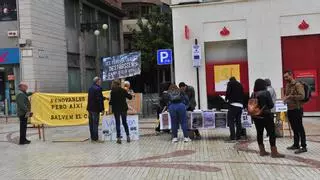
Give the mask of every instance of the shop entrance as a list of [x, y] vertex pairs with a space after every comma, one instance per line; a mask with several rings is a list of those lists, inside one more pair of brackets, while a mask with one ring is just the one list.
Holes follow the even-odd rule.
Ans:
[[248, 69], [247, 52], [247, 44], [246, 40], [235, 40], [233, 41], [209, 42], [205, 43], [206, 69], [207, 96], [208, 98], [208, 109], [217, 108], [215, 109], [227, 108], [227, 105], [221, 97], [225, 95], [228, 82], [230, 77], [234, 76], [243, 86], [246, 94], [245, 105], [247, 102], [249, 91]]
[[320, 79], [319, 75], [320, 71], [320, 35], [308, 35], [306, 36], [298, 36], [282, 37], [282, 50], [283, 70], [292, 70], [294, 75], [296, 79], [303, 81], [309, 84], [312, 90], [312, 97], [310, 101], [304, 106], [304, 111], [309, 112], [320, 112], [320, 104], [319, 87]]
[[19, 79], [19, 66], [5, 65], [1, 66], [0, 67], [0, 115], [15, 115], [16, 113], [16, 96], [17, 86]]

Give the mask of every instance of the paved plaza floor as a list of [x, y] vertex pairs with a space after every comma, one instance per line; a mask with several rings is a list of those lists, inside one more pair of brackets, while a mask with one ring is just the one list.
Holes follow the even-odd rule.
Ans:
[[[258, 147], [256, 142], [254, 127], [248, 130], [250, 140], [236, 143], [225, 143], [224, 141], [228, 136], [228, 129], [214, 129], [201, 131], [203, 139], [186, 143], [180, 142], [172, 145], [169, 134], [154, 135], [154, 119], [144, 119], [140, 121], [141, 140], [119, 145], [114, 142], [108, 142], [101, 144], [93, 144], [89, 141], [55, 143], [51, 141], [55, 139], [88, 137], [88, 126], [45, 128], [45, 142], [38, 139], [37, 129], [28, 128], [28, 138], [33, 142], [29, 145], [21, 146], [17, 145], [19, 134], [18, 120], [10, 120], [7, 124], [1, 118], [0, 129], [0, 179], [52, 179], [56, 180], [65, 179], [85, 179], [128, 180], [132, 179], [143, 180], [157, 179], [161, 180], [182, 179], [198, 180], [217, 179], [251, 180], [264, 179], [268, 180], [277, 179], [320, 179], [320, 119], [312, 118], [305, 118], [304, 120], [307, 136], [309, 152], [297, 156], [291, 151], [286, 150], [286, 147], [292, 144], [292, 140], [288, 137], [277, 139], [278, 150], [287, 156], [282, 159], [274, 159], [270, 157], [261, 157], [257, 154]], [[266, 149], [270, 149], [266, 139]]]

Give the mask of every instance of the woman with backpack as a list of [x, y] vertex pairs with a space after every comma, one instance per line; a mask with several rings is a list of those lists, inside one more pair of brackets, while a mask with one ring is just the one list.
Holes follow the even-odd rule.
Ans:
[[174, 143], [178, 142], [178, 133], [179, 125], [180, 123], [183, 132], [184, 138], [184, 142], [189, 142], [191, 141], [189, 137], [188, 137], [187, 116], [187, 112], [188, 98], [175, 84], [171, 84], [168, 91], [169, 97], [169, 105], [168, 107], [171, 119], [172, 131], [172, 142]]
[[248, 104], [248, 112], [252, 117], [254, 121], [257, 133], [257, 140], [259, 147], [260, 152], [260, 156], [265, 156], [270, 155], [270, 153], [266, 152], [263, 142], [263, 133], [265, 128], [269, 135], [269, 142], [271, 147], [271, 157], [274, 158], [281, 158], [285, 157], [285, 156], [279, 153], [278, 153], [276, 145], [275, 125], [274, 123], [271, 110], [274, 106], [270, 93], [267, 90], [267, 88], [265, 80], [261, 79], [256, 79], [254, 87], [254, 91]]

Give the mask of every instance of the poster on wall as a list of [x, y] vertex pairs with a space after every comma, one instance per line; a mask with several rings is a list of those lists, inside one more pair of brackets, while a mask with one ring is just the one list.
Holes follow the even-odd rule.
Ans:
[[[103, 116], [102, 123], [102, 136], [105, 142], [106, 141], [113, 141], [117, 140], [116, 130], [116, 126], [115, 119], [113, 115], [106, 115], [108, 116]], [[139, 120], [139, 116], [137, 115], [128, 115], [127, 117], [127, 121], [129, 129], [130, 136], [131, 140], [139, 140], [139, 126], [138, 122]], [[123, 140], [127, 139], [126, 138], [126, 134], [123, 126], [121, 122], [121, 127], [120, 125], [121, 131], [121, 135]]]
[[110, 57], [106, 57], [102, 59], [103, 65], [103, 81], [105, 81], [123, 78], [129, 77], [137, 75], [141, 73], [141, 53], [139, 52], [133, 52], [131, 53], [121, 54], [121, 55]]
[[12, 21], [17, 20], [17, 15], [16, 0], [0, 0], [0, 21]]
[[240, 65], [238, 64], [234, 64], [232, 65], [214, 65], [214, 77], [215, 91], [218, 92], [224, 92], [226, 91], [228, 82], [230, 77], [235, 77], [240, 83]]

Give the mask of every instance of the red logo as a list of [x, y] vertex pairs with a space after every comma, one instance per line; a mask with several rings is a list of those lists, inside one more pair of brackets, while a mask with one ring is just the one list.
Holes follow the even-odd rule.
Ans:
[[304, 20], [303, 20], [298, 27], [299, 27], [300, 30], [305, 30], [309, 28], [309, 24]]
[[226, 36], [230, 35], [230, 31], [225, 27], [220, 31], [220, 35], [222, 36]]
[[0, 63], [1, 63], [5, 62], [6, 58], [9, 53], [10, 52], [6, 52], [0, 55]]

